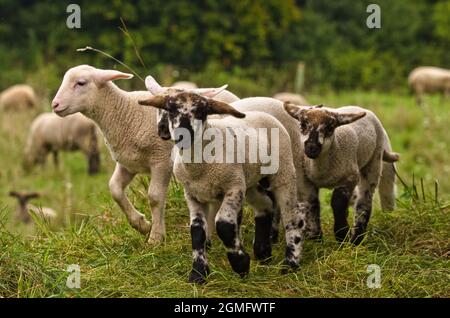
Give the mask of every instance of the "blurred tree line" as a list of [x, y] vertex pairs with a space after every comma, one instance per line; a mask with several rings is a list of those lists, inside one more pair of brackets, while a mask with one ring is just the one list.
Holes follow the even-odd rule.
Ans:
[[[86, 63], [103, 68], [116, 66], [115, 62], [97, 53], [91, 52], [80, 53], [74, 50], [88, 45], [105, 51], [127, 64], [141, 75], [152, 74], [167, 85], [178, 79], [195, 81], [201, 85], [218, 85], [229, 82], [231, 89], [243, 95], [269, 94], [283, 90], [292, 90], [297, 64], [300, 60], [306, 64], [305, 82], [307, 90], [322, 89], [406, 89], [406, 75], [417, 65], [432, 65], [450, 68], [450, 0], [376, 0], [381, 9], [381, 29], [370, 29], [366, 26], [367, 6], [373, 0], [219, 0], [131, 0], [115, 0], [77, 1], [81, 8], [81, 29], [69, 29], [66, 25], [68, 1], [0, 0], [0, 90], [14, 83], [28, 81], [40, 88], [42, 93], [53, 92], [58, 86], [65, 70], [74, 65]], [[127, 85], [143, 88], [142, 83], [135, 82]], [[120, 28], [125, 28], [120, 19], [125, 23], [129, 37]], [[142, 56], [142, 63], [135, 52]]]

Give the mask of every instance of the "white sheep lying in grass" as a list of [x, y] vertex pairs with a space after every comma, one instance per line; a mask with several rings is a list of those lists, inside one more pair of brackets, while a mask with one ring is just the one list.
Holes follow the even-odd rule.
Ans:
[[[261, 187], [262, 182], [273, 192], [276, 203], [280, 208], [282, 219], [285, 226], [286, 249], [285, 264], [294, 268], [298, 266], [304, 240], [305, 218], [304, 212], [298, 202], [295, 175], [290, 138], [282, 124], [272, 116], [262, 112], [252, 111], [242, 113], [233, 108], [247, 102], [241, 101], [228, 104], [203, 97], [190, 91], [180, 93], [158, 95], [138, 102], [142, 105], [152, 106], [161, 110], [167, 117], [170, 123], [163, 137], [169, 134], [181, 149], [176, 155], [174, 170], [175, 177], [184, 185], [185, 197], [190, 213], [193, 256], [193, 267], [189, 278], [189, 282], [204, 283], [209, 270], [205, 249], [208, 229], [208, 213], [216, 210], [215, 223], [217, 234], [227, 248], [228, 259], [234, 271], [243, 276], [249, 272], [250, 260], [249, 255], [244, 251], [240, 236], [240, 215], [245, 198], [254, 209], [256, 217], [271, 213], [273, 203]], [[249, 130], [255, 129], [264, 128], [264, 132], [258, 135], [256, 144], [259, 150], [276, 156], [278, 170], [271, 172], [264, 172], [262, 158], [250, 163], [249, 156], [249, 139], [246, 139], [245, 160], [236, 162], [237, 156], [241, 155], [236, 148], [228, 149], [225, 143], [218, 142], [218, 153], [223, 146], [223, 154], [231, 154], [232, 162], [208, 162], [202, 157], [200, 161], [188, 163], [194, 158], [195, 148], [199, 146], [202, 154], [208, 147], [204, 139], [204, 133], [214, 131], [225, 140], [227, 134], [234, 144], [240, 129]], [[265, 238], [258, 237], [258, 232], [254, 235], [260, 240], [255, 248], [255, 257], [260, 258], [269, 258], [271, 252], [269, 231], [271, 222], [265, 224]], [[189, 133], [182, 138], [177, 134], [183, 130]], [[272, 128], [280, 134], [276, 137], [272, 136]], [[228, 116], [210, 116], [215, 114]], [[279, 152], [273, 150], [274, 145]]]
[[0, 110], [11, 111], [18, 111], [30, 109], [37, 107], [37, 99], [34, 91], [32, 87], [28, 85], [24, 84], [18, 84], [10, 87], [3, 91], [0, 95]]
[[[358, 245], [362, 240], [366, 231], [372, 209], [372, 198], [383, 170], [382, 182], [380, 184], [380, 196], [383, 208], [391, 209], [395, 207], [395, 178], [393, 162], [397, 161], [399, 156], [391, 151], [387, 135], [379, 120], [371, 111], [355, 106], [342, 107], [337, 109], [325, 108], [321, 106], [303, 107], [288, 103], [284, 104], [286, 111], [300, 122], [301, 135], [304, 146], [304, 164], [305, 174], [316, 194], [317, 202], [319, 188], [329, 188], [334, 189], [331, 201], [335, 221], [334, 228], [335, 237], [339, 241], [344, 240], [349, 232], [349, 226], [347, 222], [348, 208], [352, 195], [357, 186], [357, 195], [355, 206], [354, 229], [349, 241]], [[318, 206], [313, 212], [317, 216], [308, 220], [320, 232], [320, 210]], [[386, 163], [384, 169], [383, 159]]]
[[17, 219], [25, 223], [29, 223], [31, 220], [30, 212], [35, 214], [36, 216], [49, 222], [53, 221], [57, 217], [57, 213], [53, 209], [46, 207], [38, 207], [28, 203], [29, 199], [39, 198], [40, 196], [39, 194], [34, 192], [32, 193], [23, 193], [15, 191], [12, 191], [8, 194], [11, 196], [17, 198], [19, 204], [17, 209], [18, 215]]
[[44, 164], [49, 153], [53, 153], [55, 165], [58, 165], [58, 151], [74, 151], [81, 150], [86, 157], [88, 162], [88, 173], [93, 174], [98, 173], [100, 166], [100, 157], [95, 123], [81, 114], [75, 114], [62, 118], [53, 113], [43, 113], [33, 120], [30, 129], [25, 150], [24, 166], [28, 170], [37, 164]]
[[[172, 162], [170, 158], [172, 142], [163, 140], [158, 137], [157, 118], [157, 110], [150, 108], [145, 108], [138, 105], [137, 100], [148, 98], [151, 94], [147, 91], [126, 92], [111, 82], [115, 80], [132, 78], [132, 75], [114, 70], [101, 70], [88, 65], [81, 65], [67, 70], [60, 87], [52, 103], [53, 111], [62, 117], [79, 112], [95, 121], [102, 131], [107, 145], [116, 164], [115, 170], [110, 180], [109, 185], [112, 196], [125, 214], [133, 228], [144, 234], [150, 232], [149, 243], [153, 244], [162, 242], [165, 236], [164, 210], [168, 185], [172, 174]], [[145, 215], [136, 210], [125, 195], [125, 189], [137, 173], [152, 174], [148, 194], [152, 215], [152, 226], [147, 220]], [[216, 89], [206, 89], [201, 92], [208, 96], [214, 96]]]
[[436, 67], [417, 67], [409, 74], [408, 81], [409, 85], [415, 92], [418, 106], [422, 104], [422, 97], [424, 93], [433, 92], [442, 92], [446, 97], [450, 97], [450, 70], [445, 69]]

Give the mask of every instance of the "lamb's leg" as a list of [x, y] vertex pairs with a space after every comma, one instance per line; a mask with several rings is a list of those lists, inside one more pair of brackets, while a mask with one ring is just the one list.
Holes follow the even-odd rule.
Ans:
[[123, 211], [126, 215], [128, 220], [132, 227], [139, 231], [141, 233], [145, 235], [150, 231], [150, 224], [142, 213], [138, 212], [132, 205], [126, 196], [125, 189], [130, 182], [131, 182], [135, 175], [131, 173], [125, 168], [119, 164], [116, 164], [114, 172], [109, 182], [109, 187], [113, 198]]
[[279, 227], [281, 219], [281, 212], [279, 207], [276, 203], [273, 212], [272, 223], [271, 236], [270, 234], [272, 244], [278, 243], [279, 239]]
[[321, 223], [320, 216], [320, 211], [319, 190], [316, 186], [306, 179], [306, 177], [301, 175], [297, 174], [297, 184], [298, 198], [300, 202], [307, 202], [309, 206], [308, 207], [306, 218], [307, 222], [305, 233], [307, 239], [311, 239], [320, 240], [322, 237]]
[[331, 204], [334, 216], [334, 234], [337, 241], [341, 242], [345, 240], [349, 231], [349, 225], [347, 220], [348, 214], [348, 209], [349, 205], [355, 186], [351, 185], [353, 186], [342, 187], [334, 189], [331, 200]]
[[286, 250], [285, 255], [285, 265], [295, 269], [299, 267], [299, 263], [302, 252], [305, 237], [306, 221], [306, 208], [303, 204], [299, 204], [297, 200], [296, 186], [294, 182], [289, 182], [283, 186], [276, 187], [273, 191], [276, 201], [280, 208], [282, 221], [285, 227]]
[[209, 269], [206, 251], [206, 236], [208, 224], [206, 219], [207, 205], [203, 204], [199, 202], [185, 191], [185, 197], [190, 213], [190, 228], [193, 254], [193, 263], [191, 272], [189, 278], [189, 283], [195, 283], [202, 284], [206, 283], [205, 277], [209, 274]]
[[378, 184], [380, 177], [382, 163], [381, 160], [381, 155], [374, 155], [374, 159], [365, 167], [361, 171], [362, 177], [358, 185], [358, 196], [355, 205], [354, 227], [352, 236], [350, 240], [353, 244], [358, 245], [361, 243], [364, 237], [371, 214], [372, 210], [372, 203], [373, 195]]
[[216, 226], [216, 230], [219, 237], [223, 242], [227, 249], [227, 256], [233, 270], [242, 277], [248, 274], [250, 266], [250, 257], [244, 250], [240, 239], [239, 214], [243, 206], [244, 194], [245, 189], [237, 188], [226, 193], [223, 200], [220, 208], [216, 216], [215, 222]]
[[207, 235], [206, 246], [208, 250], [211, 247], [212, 243], [211, 238], [213, 231], [215, 227], [215, 217], [220, 207], [220, 203], [211, 203], [208, 205], [207, 222]]
[[58, 152], [56, 151], [52, 151], [53, 159], [53, 160], [55, 167], [59, 167], [59, 163]]
[[172, 166], [167, 161], [158, 165], [151, 166], [151, 179], [148, 191], [148, 196], [150, 204], [152, 216], [152, 226], [149, 238], [148, 243], [153, 244], [157, 244], [163, 242], [166, 234], [164, 215], [164, 211], [166, 200], [167, 191], [172, 173]]
[[246, 195], [247, 201], [252, 207], [254, 209], [255, 217], [255, 235], [253, 247], [255, 258], [259, 260], [266, 260], [270, 258], [272, 253], [271, 242], [272, 220], [274, 212], [274, 203], [265, 190], [261, 188], [253, 188], [248, 190]]

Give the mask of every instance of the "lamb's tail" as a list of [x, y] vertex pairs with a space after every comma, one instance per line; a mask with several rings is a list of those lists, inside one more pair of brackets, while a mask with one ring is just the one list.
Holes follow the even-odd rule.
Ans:
[[382, 158], [384, 162], [391, 163], [397, 162], [400, 158], [399, 154], [389, 151], [385, 150], [384, 149]]
[[395, 209], [396, 205], [396, 187], [395, 183], [396, 177], [394, 161], [395, 162], [399, 160], [399, 155], [391, 151], [391, 146], [387, 135], [385, 132], [385, 149], [383, 153], [383, 159], [382, 172], [378, 188], [382, 210], [387, 211], [391, 211]]

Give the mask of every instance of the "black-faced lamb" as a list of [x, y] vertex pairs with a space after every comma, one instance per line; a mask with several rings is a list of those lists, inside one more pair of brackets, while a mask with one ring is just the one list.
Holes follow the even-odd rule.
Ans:
[[393, 163], [399, 159], [398, 154], [391, 152], [388, 137], [382, 125], [373, 112], [356, 106], [347, 106], [336, 109], [326, 108], [321, 105], [304, 107], [285, 102], [285, 110], [300, 122], [301, 140], [304, 145], [303, 163], [307, 180], [316, 195], [310, 199], [314, 208], [311, 212], [312, 218], [308, 219], [310, 226], [320, 233], [320, 207], [318, 199], [318, 192], [320, 188], [327, 188], [334, 189], [331, 201], [335, 221], [334, 226], [335, 237], [339, 241], [345, 240], [350, 230], [347, 220], [349, 202], [356, 187], [357, 197], [355, 203], [354, 227], [350, 239], [353, 244], [360, 244], [364, 236], [372, 210], [372, 196], [382, 177], [380, 185], [380, 196], [383, 208], [395, 208], [395, 177]]
[[9, 195], [16, 198], [19, 204], [17, 210], [17, 219], [25, 223], [29, 223], [32, 220], [30, 214], [31, 213], [35, 214], [38, 217], [50, 222], [56, 218], [57, 214], [53, 209], [46, 207], [38, 207], [34, 205], [28, 203], [28, 201], [32, 199], [38, 198], [41, 196], [35, 192], [30, 193], [26, 193], [14, 191], [10, 191]]
[[[280, 209], [285, 231], [286, 246], [285, 264], [294, 268], [298, 266], [304, 240], [305, 218], [303, 208], [297, 201], [296, 177], [289, 135], [281, 123], [273, 117], [263, 112], [251, 111], [243, 113], [233, 108], [246, 101], [239, 101], [229, 104], [217, 101], [189, 92], [153, 96], [138, 102], [142, 105], [147, 105], [162, 110], [163, 115], [167, 115], [169, 124], [160, 135], [165, 138], [168, 134], [181, 150], [176, 152], [174, 167], [174, 176], [184, 185], [185, 197], [190, 213], [190, 223], [193, 253], [193, 264], [189, 282], [204, 283], [209, 270], [205, 247], [208, 229], [208, 214], [215, 210], [215, 225], [217, 234], [227, 248], [227, 256], [233, 270], [242, 276], [249, 273], [250, 257], [244, 250], [240, 236], [241, 211], [245, 199], [255, 209], [256, 230], [254, 246], [255, 258], [262, 259], [270, 258], [271, 250], [270, 234], [271, 222], [260, 224], [258, 218], [272, 212], [272, 201], [264, 190], [262, 184], [271, 190]], [[262, 129], [262, 133], [254, 135], [259, 153], [270, 153], [276, 157], [276, 169], [265, 171], [263, 161], [260, 156], [255, 161], [251, 161], [249, 151], [250, 138], [245, 138], [245, 147], [243, 153], [234, 147], [241, 132]], [[216, 138], [230, 138], [226, 143], [218, 141], [214, 153], [226, 154], [226, 158], [209, 161], [202, 156], [199, 160], [195, 161], [196, 153], [204, 154], [211, 146], [203, 137], [213, 132]], [[245, 158], [240, 161], [236, 159], [243, 154]], [[278, 132], [277, 137], [271, 135], [274, 130]], [[230, 139], [233, 146], [231, 150], [228, 148]], [[184, 132], [188, 134], [181, 137], [178, 132]], [[213, 115], [230, 115], [217, 117]]]

